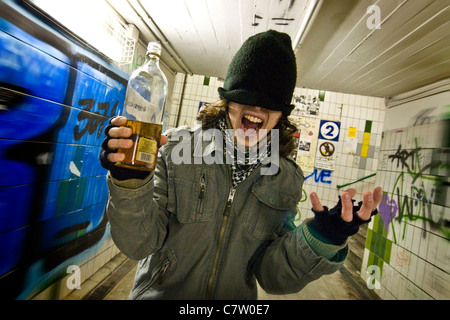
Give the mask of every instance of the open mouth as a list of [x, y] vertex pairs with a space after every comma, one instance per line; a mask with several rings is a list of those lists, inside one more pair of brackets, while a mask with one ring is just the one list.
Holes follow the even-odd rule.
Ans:
[[242, 125], [242, 129], [246, 132], [252, 129], [256, 133], [259, 129], [263, 127], [264, 123], [264, 119], [254, 115], [249, 114], [245, 114], [242, 118], [241, 121]]

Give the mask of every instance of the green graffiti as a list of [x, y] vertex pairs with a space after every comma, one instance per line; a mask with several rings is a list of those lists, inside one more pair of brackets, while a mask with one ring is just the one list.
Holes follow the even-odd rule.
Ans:
[[[301, 203], [305, 202], [308, 198], [308, 196], [305, 190], [302, 187], [302, 195], [301, 199], [298, 204]], [[294, 222], [300, 222], [301, 220], [301, 212], [297, 204], [297, 213]]]
[[[423, 220], [423, 237], [426, 237], [426, 223], [430, 223], [430, 228], [440, 230], [448, 239], [450, 235], [449, 221], [444, 218], [444, 211], [441, 212], [437, 221], [433, 216], [432, 204], [440, 204], [439, 196], [442, 192], [443, 186], [443, 179], [438, 176], [428, 176], [424, 174], [427, 169], [436, 170], [443, 168], [448, 168], [448, 164], [444, 164], [439, 160], [434, 160], [422, 167], [419, 160], [421, 148], [417, 146], [417, 138], [416, 141], [416, 148], [411, 151], [403, 150], [400, 145], [395, 154], [388, 157], [392, 162], [397, 160], [397, 168], [401, 165], [402, 169], [406, 169], [399, 174], [389, 196], [384, 202], [391, 203], [388, 215], [381, 213], [384, 222], [388, 224], [393, 220], [400, 223], [406, 219], [412, 221]], [[397, 244], [397, 232], [392, 224], [393, 239]], [[406, 221], [403, 226], [402, 235], [402, 240], [406, 235]], [[412, 180], [410, 185], [405, 186], [405, 182], [409, 176]], [[433, 183], [431, 188], [427, 188], [425, 183], [427, 180]]]

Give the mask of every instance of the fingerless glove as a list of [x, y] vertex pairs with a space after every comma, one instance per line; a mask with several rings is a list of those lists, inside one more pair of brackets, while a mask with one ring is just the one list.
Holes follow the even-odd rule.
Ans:
[[[353, 219], [349, 222], [344, 221], [341, 217], [342, 205], [340, 196], [339, 201], [335, 207], [329, 210], [328, 207], [324, 206], [324, 211], [315, 211], [313, 208], [314, 218], [308, 224], [310, 232], [321, 240], [328, 243], [339, 245], [344, 243], [347, 239], [349, 237], [355, 234], [359, 231], [359, 226], [370, 222], [373, 215], [377, 214], [377, 210], [373, 211], [370, 218], [364, 222], [356, 213], [360, 210], [363, 202], [359, 202], [357, 206], [353, 205]], [[355, 200], [352, 200], [354, 205]]]
[[111, 120], [115, 118], [114, 117], [109, 120], [109, 124], [104, 130], [106, 137], [102, 143], [101, 148], [99, 155], [99, 159], [102, 167], [110, 171], [111, 176], [116, 179], [121, 181], [129, 179], [143, 179], [147, 178], [150, 173], [148, 172], [119, 167], [114, 164], [116, 163], [111, 162], [107, 159], [107, 155], [114, 152], [117, 152], [117, 150], [109, 149], [108, 146], [108, 142], [111, 138], [109, 135], [109, 130], [114, 127], [118, 127], [111, 124]]

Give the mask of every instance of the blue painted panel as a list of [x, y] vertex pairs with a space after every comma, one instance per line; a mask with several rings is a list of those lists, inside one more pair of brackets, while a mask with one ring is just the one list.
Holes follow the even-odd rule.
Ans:
[[41, 235], [39, 243], [39, 250], [43, 251], [49, 248], [60, 245], [78, 238], [96, 229], [99, 225], [104, 215], [99, 215], [98, 212], [103, 212], [105, 207], [104, 203], [100, 203], [95, 205], [83, 208], [73, 212], [42, 221], [39, 224], [39, 232]]
[[31, 202], [30, 200], [34, 191], [34, 187], [30, 185], [24, 185], [15, 187], [5, 188], [0, 191], [0, 234], [23, 226], [27, 224], [29, 220]]
[[[78, 71], [76, 77], [74, 94], [73, 95], [71, 112], [66, 125], [58, 134], [58, 142], [72, 143], [74, 142], [84, 145], [89, 145], [100, 146], [104, 138], [104, 128], [108, 119], [113, 116], [121, 113], [125, 97], [126, 90], [126, 86], [100, 73], [90, 66], [80, 62], [77, 66], [84, 71]], [[93, 78], [93, 76], [99, 77], [99, 79]]]
[[[35, 169], [30, 164], [8, 160], [2, 159], [0, 157], [0, 187], [8, 186], [12, 186], [30, 183], [34, 182], [36, 174]], [[0, 140], [0, 152], [1, 154], [1, 149], [6, 143]], [[4, 192], [4, 189], [0, 189], [0, 192]], [[6, 197], [5, 199], [10, 199]]]
[[[51, 182], [46, 185], [47, 193], [42, 217], [39, 219], [43, 220], [77, 211], [83, 208], [98, 204], [105, 204], [107, 199], [107, 188], [104, 176], [96, 176], [98, 177], [80, 178], [78, 179], [62, 180]], [[103, 211], [98, 214], [103, 215]]]
[[57, 162], [52, 168], [49, 181], [71, 179], [82, 177], [85, 177], [106, 175], [107, 170], [99, 165], [93, 165], [98, 163], [98, 156], [101, 148], [96, 146], [87, 146], [72, 144], [67, 144], [57, 143], [54, 151], [55, 157], [54, 161]]
[[[91, 146], [86, 146], [84, 150], [83, 159], [83, 164], [95, 164], [93, 163], [99, 164], [98, 159], [101, 148], [99, 145], [99, 147]], [[81, 173], [81, 177], [96, 176], [100, 176], [98, 175], [104, 176], [107, 174], [107, 170], [100, 166], [100, 165], [95, 166], [93, 165], [89, 165], [91, 166], [83, 165]]]
[[[26, 92], [32, 95], [58, 102], [64, 102], [65, 95], [68, 82], [69, 72], [69, 59], [59, 51], [37, 39], [22, 31], [7, 21], [0, 18], [0, 46], [3, 50], [0, 50], [0, 82], [10, 83], [16, 86], [24, 88]], [[39, 46], [41, 50], [37, 50], [35, 46]], [[60, 60], [56, 60], [53, 56], [57, 56]]]
[[7, 110], [0, 111], [0, 138], [6, 139], [25, 140], [30, 140], [49, 130], [55, 124], [62, 113], [64, 107], [60, 104], [30, 96], [23, 96], [23, 98], [19, 104], [13, 106], [9, 106]]
[[25, 238], [29, 228], [21, 228], [0, 235], [0, 275], [5, 274], [10, 271], [16, 266], [20, 259], [22, 255], [24, 247]]
[[52, 45], [40, 40], [26, 32], [18, 26], [0, 17], [0, 30], [8, 34], [12, 37], [24, 42], [28, 45], [33, 47], [38, 50], [55, 58], [69, 65], [69, 58], [63, 53]]
[[2, 94], [12, 94], [12, 99], [0, 111], [0, 286], [4, 283], [13, 284], [14, 290], [7, 291], [14, 297], [25, 298], [49, 285], [46, 279], [57, 279], [64, 263], [90, 248], [90, 258], [99, 242], [108, 238], [104, 212], [107, 200], [106, 171], [99, 164], [98, 156], [104, 136], [103, 130], [108, 118], [121, 112], [125, 96], [127, 76], [109, 63], [75, 43], [25, 10], [18, 1], [2, 1], [0, 6], [0, 89]]

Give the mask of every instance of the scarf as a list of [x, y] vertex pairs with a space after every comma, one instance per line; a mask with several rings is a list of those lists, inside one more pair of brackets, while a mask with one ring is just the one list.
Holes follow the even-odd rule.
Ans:
[[[237, 147], [234, 137], [227, 132], [228, 127], [226, 118], [220, 118], [217, 123], [218, 128], [222, 133], [224, 138], [226, 155], [232, 160], [231, 166], [232, 172], [232, 187], [236, 188], [238, 184], [245, 180], [250, 175], [252, 171], [261, 166], [261, 162], [268, 157], [270, 157], [270, 138], [267, 137], [267, 148], [260, 148], [263, 150], [259, 150], [259, 141], [256, 147], [258, 152], [250, 152], [247, 147], [244, 153], [241, 148]], [[229, 146], [233, 146], [233, 148], [227, 147]]]

